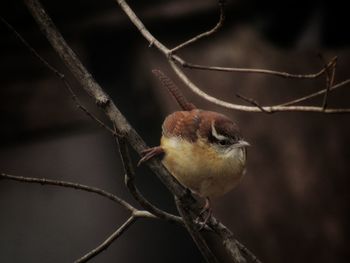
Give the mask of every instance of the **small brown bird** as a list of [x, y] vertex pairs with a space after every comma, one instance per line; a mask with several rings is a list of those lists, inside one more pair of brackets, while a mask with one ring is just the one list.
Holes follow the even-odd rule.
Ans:
[[206, 203], [205, 208], [209, 208], [209, 198], [222, 195], [234, 188], [239, 182], [245, 172], [246, 158], [246, 147], [250, 145], [243, 139], [236, 124], [230, 119], [224, 115], [216, 112], [202, 110], [198, 109], [192, 104], [187, 102], [173, 82], [169, 79], [159, 70], [152, 70], [159, 78], [164, 86], [166, 86], [183, 109], [183, 111], [178, 111], [167, 116], [162, 126], [162, 134], [160, 146], [150, 148], [144, 151], [144, 155], [139, 164], [148, 160], [158, 155], [163, 154], [162, 163], [179, 182], [201, 197], [206, 198]]

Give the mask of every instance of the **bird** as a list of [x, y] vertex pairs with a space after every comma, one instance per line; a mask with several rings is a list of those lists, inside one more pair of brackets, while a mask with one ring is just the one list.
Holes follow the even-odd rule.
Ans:
[[217, 112], [199, 109], [193, 104], [188, 102], [173, 82], [159, 70], [153, 70], [153, 72], [170, 92], [183, 110], [174, 112], [166, 117], [162, 125], [162, 134], [159, 146], [148, 148], [143, 151], [143, 155], [138, 164], [139, 165], [157, 156], [162, 156], [162, 163], [175, 178], [185, 187], [189, 189], [196, 195], [205, 199], [205, 204], [202, 211], [211, 209], [210, 202], [211, 199], [223, 195], [236, 187], [245, 173], [247, 160], [247, 147], [250, 145], [243, 138], [237, 124], [225, 115]]

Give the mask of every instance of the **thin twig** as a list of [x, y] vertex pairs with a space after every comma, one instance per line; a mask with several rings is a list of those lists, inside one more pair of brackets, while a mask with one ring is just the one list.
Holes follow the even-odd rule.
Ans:
[[42, 64], [43, 64], [50, 70], [55, 74], [61, 79], [64, 79], [64, 74], [61, 73], [46, 60], [40, 55], [38, 53], [22, 36], [18, 33], [16, 29], [1, 16], [0, 15], [0, 19], [5, 25], [22, 43], [36, 58], [40, 60]]
[[[281, 106], [286, 106], [295, 104], [299, 102], [305, 101], [314, 97], [324, 94], [327, 90], [328, 89], [324, 89], [307, 95], [287, 102], [277, 105], [278, 107]], [[343, 81], [331, 87], [330, 87], [329, 91], [332, 91], [339, 88], [344, 87], [348, 84], [350, 84], [350, 79], [347, 79]]]
[[175, 47], [170, 50], [170, 53], [173, 54], [180, 49], [185, 47], [205, 37], [209, 37], [211, 35], [215, 33], [222, 27], [225, 17], [224, 9], [224, 5], [223, 1], [219, 1], [219, 10], [220, 14], [219, 16], [219, 20], [215, 26], [210, 30], [206, 32], [200, 34], [182, 43]]
[[[324, 95], [322, 106], [323, 110], [324, 110], [327, 108], [329, 92], [334, 82], [335, 73], [337, 62], [337, 57], [336, 57], [332, 59], [332, 62], [331, 67], [327, 67], [326, 72], [326, 91]], [[322, 56], [321, 59], [323, 59]]]
[[264, 107], [263, 107], [255, 100], [251, 98], [246, 97], [238, 93], [236, 93], [236, 96], [241, 99], [255, 106], [261, 110], [261, 112], [268, 113], [272, 113], [272, 112], [265, 110]]
[[112, 135], [116, 136], [120, 135], [117, 133], [113, 130], [107, 125], [99, 119], [93, 114], [85, 107], [82, 104], [77, 96], [74, 92], [70, 85], [66, 85], [67, 90], [70, 92], [71, 96], [77, 107], [81, 110], [88, 116], [93, 120], [100, 126], [112, 134]]
[[271, 75], [279, 77], [287, 78], [302, 79], [314, 79], [319, 77], [325, 73], [326, 69], [327, 68], [323, 68], [319, 71], [315, 73], [307, 74], [293, 74], [291, 73], [272, 70], [263, 69], [243, 68], [228, 67], [210, 66], [195, 64], [190, 63], [183, 61], [180, 62], [178, 61], [183, 67], [188, 68], [202, 70], [216, 71], [225, 72], [248, 73], [257, 74]]
[[133, 215], [126, 220], [122, 226], [121, 226], [111, 235], [102, 243], [97, 247], [82, 257], [73, 262], [77, 263], [81, 263], [89, 261], [91, 259], [105, 250], [119, 237], [134, 223], [135, 223], [137, 218]]
[[63, 187], [76, 189], [88, 192], [91, 192], [107, 198], [117, 203], [132, 213], [136, 211], [137, 209], [122, 199], [104, 190], [98, 188], [77, 183], [70, 182], [58, 180], [54, 180], [43, 178], [27, 177], [10, 175], [5, 173], [1, 173], [0, 176], [1, 179], [6, 179], [11, 180], [28, 183], [32, 183], [44, 185], [50, 185]]

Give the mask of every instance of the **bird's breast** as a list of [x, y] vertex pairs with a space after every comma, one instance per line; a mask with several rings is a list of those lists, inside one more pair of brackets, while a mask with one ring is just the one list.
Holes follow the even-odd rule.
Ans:
[[163, 163], [172, 174], [185, 186], [196, 192], [202, 196], [207, 197], [222, 195], [236, 186], [240, 180], [243, 174], [245, 166], [245, 150], [241, 147], [228, 152], [220, 152], [209, 144], [206, 140], [200, 138], [194, 142], [190, 142], [179, 137], [171, 137], [163, 136], [161, 140], [161, 146], [165, 153]]

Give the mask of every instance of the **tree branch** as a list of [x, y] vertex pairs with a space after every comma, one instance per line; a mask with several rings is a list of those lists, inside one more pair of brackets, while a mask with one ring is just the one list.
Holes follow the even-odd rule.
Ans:
[[89, 261], [91, 259], [105, 250], [119, 237], [134, 223], [135, 223], [137, 218], [133, 215], [127, 219], [122, 226], [121, 226], [111, 235], [102, 243], [97, 247], [82, 257], [73, 262], [75, 263], [81, 263]]
[[[107, 198], [117, 203], [132, 213], [134, 213], [137, 209], [122, 199], [104, 190], [98, 188], [77, 183], [70, 182], [57, 180], [53, 180], [44, 178], [40, 178], [28, 177], [10, 175], [5, 173], [1, 173], [0, 175], [0, 179], [4, 179], [11, 180], [28, 183], [32, 183], [44, 185], [50, 185], [63, 187], [76, 189], [88, 192], [91, 192]], [[151, 216], [151, 212], [149, 215]]]
[[[196, 64], [185, 62], [187, 61], [177, 61], [177, 59], [174, 60], [177, 62], [182, 66], [186, 68], [201, 70], [217, 71], [222, 72], [230, 72], [241, 73], [256, 74], [273, 75], [273, 76], [285, 78], [302, 79], [314, 79], [319, 77], [323, 75], [326, 71], [329, 66], [330, 68], [329, 64], [316, 73], [306, 74], [293, 74], [291, 73], [272, 70], [265, 69], [243, 68], [228, 67], [210, 66]], [[332, 62], [331, 60], [330, 63]]]

